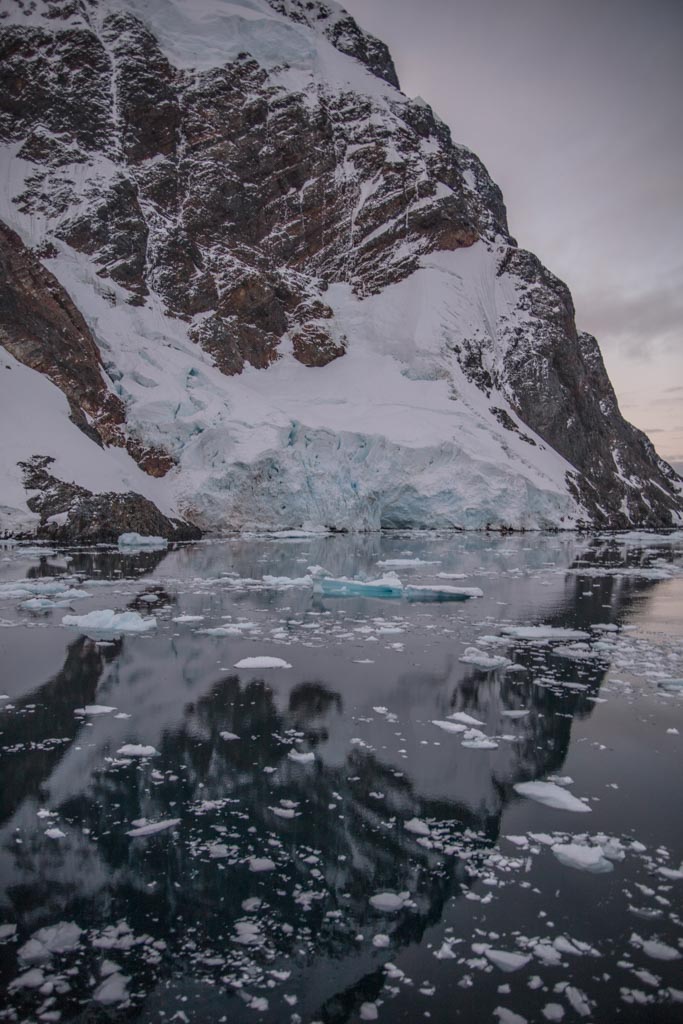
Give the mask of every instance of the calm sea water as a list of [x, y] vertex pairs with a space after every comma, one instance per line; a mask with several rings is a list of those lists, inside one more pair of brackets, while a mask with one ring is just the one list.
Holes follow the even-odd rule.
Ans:
[[[406, 535], [360, 537], [240, 539], [151, 552], [0, 548], [0, 1020], [190, 1022], [502, 1021], [670, 1022], [683, 1020], [682, 832], [683, 670], [683, 541], [564, 536]], [[321, 597], [305, 580], [310, 565], [351, 577], [397, 572], [405, 584], [480, 587], [484, 597], [463, 602]], [[143, 634], [107, 633], [61, 621], [95, 609], [154, 615], [157, 625]], [[290, 667], [236, 668], [253, 657], [279, 658]], [[514, 787], [532, 780], [553, 784], [538, 791], [553, 807]], [[525, 638], [502, 632], [519, 625], [547, 627]]]

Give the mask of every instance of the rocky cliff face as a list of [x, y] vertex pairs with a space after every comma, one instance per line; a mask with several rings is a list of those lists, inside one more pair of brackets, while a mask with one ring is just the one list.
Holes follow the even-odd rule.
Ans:
[[365, 34], [337, 4], [300, 0], [243, 0], [238, 4], [183, 4], [175, 0], [17, 0], [0, 21], [0, 127], [7, 178], [1, 214], [10, 227], [0, 234], [6, 297], [0, 305], [0, 341], [17, 360], [51, 379], [67, 396], [72, 420], [98, 444], [123, 447], [144, 471], [163, 478], [169, 501], [203, 527], [286, 526], [476, 526], [671, 525], [682, 513], [680, 482], [643, 436], [622, 420], [594, 338], [577, 332], [568, 289], [509, 237], [501, 194], [473, 153], [452, 142], [448, 129], [425, 104], [402, 96], [387, 47]]

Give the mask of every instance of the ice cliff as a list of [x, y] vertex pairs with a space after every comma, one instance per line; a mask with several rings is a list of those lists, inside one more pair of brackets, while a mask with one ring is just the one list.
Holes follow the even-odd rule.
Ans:
[[70, 539], [131, 530], [180, 537], [201, 530], [264, 528], [494, 527], [669, 526], [683, 519], [682, 483], [645, 437], [622, 418], [595, 339], [577, 330], [568, 288], [509, 236], [502, 195], [476, 156], [459, 143], [428, 106], [401, 93], [390, 54], [337, 4], [310, 0], [3, 0], [0, 12], [0, 342], [6, 351], [0, 361], [0, 528]]

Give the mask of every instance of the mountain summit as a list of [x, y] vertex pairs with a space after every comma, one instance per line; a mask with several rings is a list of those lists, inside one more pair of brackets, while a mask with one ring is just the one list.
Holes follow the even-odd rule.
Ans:
[[0, 407], [2, 411], [0, 529], [63, 539], [110, 539], [126, 529], [186, 538], [201, 530], [309, 528], [364, 529], [415, 527], [485, 528], [668, 527], [683, 520], [682, 480], [657, 455], [648, 438], [622, 418], [595, 339], [577, 330], [569, 289], [509, 236], [503, 197], [483, 166], [423, 101], [402, 95], [389, 51], [334, 2], [293, 0], [16, 0], [0, 10], [0, 135], [3, 171], [0, 198]]

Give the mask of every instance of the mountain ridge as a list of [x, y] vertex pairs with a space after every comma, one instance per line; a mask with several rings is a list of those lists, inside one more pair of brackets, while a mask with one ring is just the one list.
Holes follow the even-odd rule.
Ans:
[[[339, 5], [308, 0], [206, 0], [190, 8], [173, 0], [19, 0], [1, 22], [0, 135], [8, 183], [0, 200], [2, 256], [10, 302], [0, 306], [0, 341], [14, 357], [64, 391], [73, 428], [90, 435], [93, 460], [119, 448], [116, 492], [141, 494], [174, 523], [182, 518], [206, 531], [255, 528], [504, 527], [508, 528], [673, 526], [682, 518], [681, 482], [642, 434], [623, 420], [595, 338], [577, 331], [569, 289], [509, 236], [503, 197], [476, 156], [458, 143], [425, 103], [402, 96], [388, 49], [361, 29]], [[50, 525], [49, 501], [37, 521], [28, 508], [20, 462], [53, 457], [55, 479], [89, 488], [88, 480], [48, 443], [59, 431], [47, 425], [38, 451], [6, 449], [2, 456], [11, 485], [1, 501], [5, 527], [76, 537], [75, 516]], [[61, 354], [43, 314], [50, 304], [73, 309]], [[17, 265], [34, 281], [32, 296], [17, 290]], [[31, 311], [32, 337], [18, 330], [17, 309]]]

